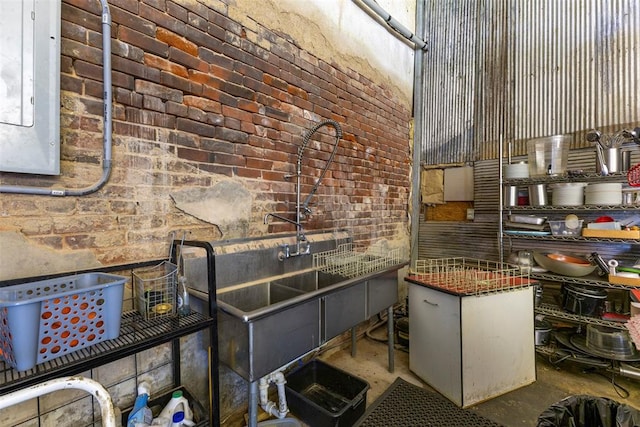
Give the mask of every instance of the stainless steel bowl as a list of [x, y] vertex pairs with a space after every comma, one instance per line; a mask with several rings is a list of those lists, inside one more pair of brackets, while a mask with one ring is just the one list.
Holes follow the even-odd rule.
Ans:
[[586, 347], [600, 353], [609, 353], [616, 356], [623, 357], [635, 357], [639, 354], [633, 342], [630, 338], [628, 331], [621, 329], [616, 329], [600, 325], [596, 325], [588, 324], [586, 334]]
[[542, 267], [557, 274], [575, 277], [585, 276], [591, 273], [595, 270], [596, 266], [591, 264], [588, 260], [580, 255], [558, 253], [556, 252], [542, 252], [534, 251], [533, 254], [534, 260]]

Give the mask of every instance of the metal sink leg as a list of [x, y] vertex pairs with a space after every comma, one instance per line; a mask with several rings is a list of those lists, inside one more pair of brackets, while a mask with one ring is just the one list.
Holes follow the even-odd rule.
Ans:
[[257, 427], [258, 403], [258, 397], [259, 381], [252, 381], [249, 386], [249, 396], [248, 419], [247, 427]]
[[393, 306], [389, 306], [387, 310], [388, 322], [387, 321], [388, 331], [388, 361], [389, 367], [388, 369], [390, 373], [394, 373], [394, 325], [393, 310]]

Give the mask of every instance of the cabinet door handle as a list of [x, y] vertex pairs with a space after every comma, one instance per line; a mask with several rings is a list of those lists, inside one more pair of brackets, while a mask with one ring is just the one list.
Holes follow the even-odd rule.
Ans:
[[434, 306], [438, 306], [438, 304], [436, 303], [430, 302], [429, 300], [425, 299], [422, 301], [430, 305]]

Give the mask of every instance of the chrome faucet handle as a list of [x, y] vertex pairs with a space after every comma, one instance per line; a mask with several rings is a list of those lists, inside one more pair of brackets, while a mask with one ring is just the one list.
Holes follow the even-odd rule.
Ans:
[[278, 259], [281, 261], [290, 257], [291, 256], [290, 252], [290, 248], [288, 244], [284, 244], [281, 246], [281, 250], [278, 253]]

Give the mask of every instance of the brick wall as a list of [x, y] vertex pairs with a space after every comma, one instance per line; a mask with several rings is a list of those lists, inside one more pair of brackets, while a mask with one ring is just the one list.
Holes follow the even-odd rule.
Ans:
[[[307, 229], [346, 227], [353, 231], [356, 240], [366, 243], [380, 239], [405, 239], [409, 188], [409, 107], [393, 91], [355, 72], [346, 64], [328, 63], [297, 47], [293, 41], [257, 24], [250, 30], [227, 17], [225, 1], [212, 0], [204, 3], [184, 0], [112, 0], [113, 134], [113, 172], [105, 188], [89, 196], [61, 198], [3, 194], [1, 200], [0, 232], [18, 233], [36, 260], [42, 252], [56, 255], [90, 254], [91, 264], [108, 265], [165, 257], [170, 231], [189, 230], [193, 239], [220, 239], [224, 230], [177, 208], [170, 194], [184, 188], [207, 188], [226, 180], [233, 180], [249, 191], [251, 207], [243, 235], [252, 236], [275, 232], [294, 232], [290, 224], [276, 222], [266, 227], [261, 220], [267, 211], [294, 216], [295, 184], [284, 176], [293, 172], [303, 133], [321, 119], [333, 119], [341, 124], [344, 134], [334, 161], [312, 202], [314, 214], [304, 223]], [[56, 177], [0, 174], [1, 183], [72, 188], [85, 187], [97, 181], [101, 173], [102, 129], [102, 67], [100, 3], [94, 0], [64, 0], [62, 5], [61, 108], [62, 176]], [[304, 154], [302, 196], [307, 195], [329, 156], [334, 139], [332, 129], [325, 127], [318, 132]], [[30, 276], [32, 270], [12, 273], [16, 277]], [[65, 271], [69, 265], [48, 268]]]

